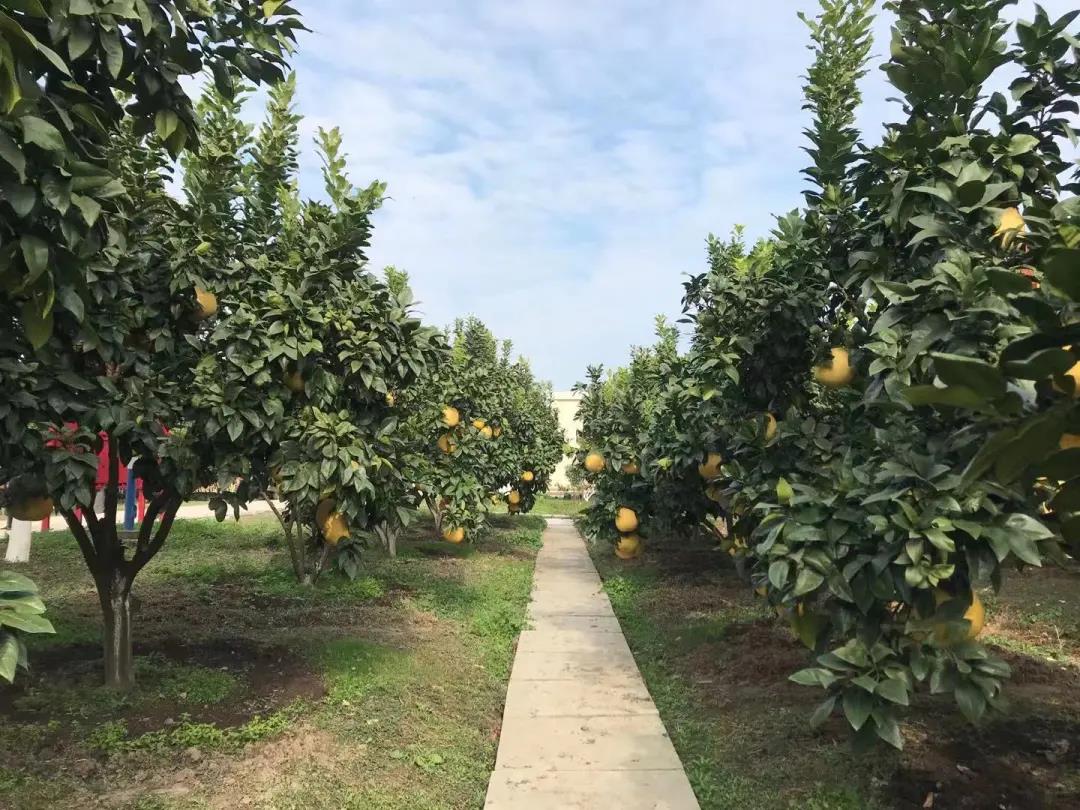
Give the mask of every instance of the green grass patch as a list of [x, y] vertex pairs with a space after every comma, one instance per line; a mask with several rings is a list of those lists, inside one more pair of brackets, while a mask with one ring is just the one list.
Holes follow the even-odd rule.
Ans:
[[171, 727], [134, 736], [129, 735], [126, 723], [121, 720], [102, 723], [93, 728], [87, 736], [86, 743], [92, 749], [105, 754], [147, 752], [159, 754], [196, 748], [206, 751], [237, 751], [249, 744], [267, 739], [287, 729], [303, 709], [299, 704], [273, 713], [265, 717], [257, 716], [240, 726], [221, 728], [214, 723], [194, 722], [186, 718]]
[[227, 671], [196, 666], [173, 666], [161, 680], [157, 691], [163, 697], [178, 701], [185, 701], [199, 705], [208, 705], [222, 702], [239, 687], [237, 677]]
[[[860, 781], [851, 763], [807, 739], [804, 716], [760, 693], [751, 683], [737, 695], [712, 675], [695, 673], [692, 663], [702, 650], [718, 649], [732, 633], [768, 617], [768, 610], [748, 596], [699, 607], [684, 591], [684, 578], [669, 578], [659, 568], [645, 564], [624, 565], [612, 557], [606, 544], [591, 548], [607, 592], [651, 694], [687, 772], [691, 784], [703, 810], [751, 808], [766, 810], [869, 810], [878, 806], [865, 788], [852, 785]], [[802, 745], [805, 749], [793, 755], [792, 748]], [[678, 607], [684, 598], [688, 607]], [[798, 738], [794, 746], [786, 740]]]
[[[135, 584], [136, 687], [127, 694], [102, 688], [93, 645], [100, 643], [100, 621], [92, 583], [74, 542], [65, 531], [36, 537], [32, 563], [24, 570], [40, 584], [58, 635], [32, 640], [33, 674], [20, 682], [13, 700], [18, 720], [0, 717], [0, 805], [38, 810], [85, 803], [99, 791], [139, 793], [167, 773], [186, 749], [196, 748], [214, 755], [186, 766], [197, 771], [192, 795], [146, 799], [145, 807], [200, 807], [260, 795], [259, 807], [350, 807], [392, 810], [481, 806], [497, 745], [497, 735], [515, 639], [522, 626], [544, 522], [536, 516], [493, 515], [488, 530], [459, 547], [436, 540], [431, 520], [417, 522], [399, 541], [399, 558], [391, 559], [375, 548], [365, 553], [360, 577], [353, 582], [331, 571], [312, 589], [296, 584], [273, 516], [219, 524], [211, 519], [182, 521]], [[317, 733], [317, 756], [290, 757], [281, 775], [245, 763], [262, 749], [256, 744], [277, 738], [283, 747]], [[109, 782], [75, 773], [72, 763], [105, 760]], [[202, 770], [209, 761], [227, 762], [237, 781], [228, 785]]]
[[575, 516], [583, 513], [588, 506], [588, 502], [579, 498], [564, 499], [545, 495], [538, 495], [532, 511], [537, 515], [548, 516]]

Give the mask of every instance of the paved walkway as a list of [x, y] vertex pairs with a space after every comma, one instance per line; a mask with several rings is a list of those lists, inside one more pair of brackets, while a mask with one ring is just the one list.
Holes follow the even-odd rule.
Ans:
[[698, 805], [683, 769], [635, 663], [580, 535], [569, 520], [550, 519], [537, 562], [529, 614], [531, 629], [522, 631], [509, 686], [496, 765], [488, 790], [485, 810], [698, 810]]

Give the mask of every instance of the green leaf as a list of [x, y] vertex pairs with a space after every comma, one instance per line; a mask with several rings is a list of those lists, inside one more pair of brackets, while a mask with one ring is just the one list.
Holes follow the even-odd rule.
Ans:
[[876, 693], [882, 697], [894, 703], [905, 706], [909, 705], [909, 696], [907, 686], [905, 682], [898, 678], [890, 678], [878, 683]]
[[1076, 362], [1071, 353], [1061, 348], [1049, 348], [1035, 352], [1027, 358], [1021, 361], [1010, 361], [1003, 364], [1003, 371], [1014, 378], [1038, 381], [1054, 376], [1060, 375], [1069, 370]]
[[0, 129], [0, 157], [15, 169], [18, 178], [20, 182], [25, 181], [26, 158], [22, 150], [14, 140], [2, 129]]
[[916, 385], [903, 389], [903, 396], [914, 406], [937, 405], [975, 410], [986, 410], [988, 405], [987, 399], [971, 389], [963, 386], [940, 387], [932, 385]]
[[954, 694], [957, 704], [964, 716], [972, 723], [978, 722], [985, 712], [987, 703], [983, 692], [976, 686], [967, 682], [962, 682], [955, 687]]
[[1030, 292], [1032, 288], [1030, 279], [1017, 272], [995, 268], [991, 268], [986, 271], [987, 278], [995, 292], [1003, 295], [1020, 294]]
[[1043, 264], [1043, 270], [1046, 278], [1051, 284], [1065, 293], [1073, 300], [1080, 300], [1080, 249], [1066, 249], [1058, 251]]
[[809, 718], [809, 724], [812, 729], [820, 728], [828, 719], [834, 711], [837, 699], [837, 696], [830, 696], [817, 706]]
[[996, 399], [1005, 393], [1006, 385], [1004, 378], [997, 368], [983, 360], [954, 354], [932, 353], [935, 371], [946, 385], [970, 388], [981, 396], [991, 400]]
[[24, 116], [19, 119], [23, 130], [23, 138], [25, 143], [35, 145], [48, 151], [62, 151], [67, 148], [59, 130], [51, 124], [34, 116]]
[[155, 130], [158, 138], [164, 141], [175, 131], [179, 121], [178, 115], [172, 109], [162, 109], [157, 112], [155, 118]]
[[124, 52], [122, 41], [118, 29], [107, 30], [102, 28], [99, 32], [99, 39], [105, 54], [105, 59], [107, 68], [114, 79], [119, 77], [123, 68]]
[[847, 689], [843, 694], [843, 707], [846, 718], [853, 729], [857, 731], [863, 727], [869, 717], [874, 705], [873, 697], [861, 688]]
[[794, 596], [799, 597], [810, 593], [814, 591], [824, 583], [825, 579], [821, 574], [806, 567], [802, 567], [797, 576], [794, 592]]
[[84, 22], [72, 21], [71, 30], [68, 36], [68, 55], [71, 60], [76, 60], [82, 56], [89, 50], [93, 43], [94, 39], [94, 30], [90, 24]]
[[801, 670], [789, 676], [789, 680], [795, 683], [806, 686], [819, 686], [825, 688], [829, 687], [836, 682], [837, 678], [830, 670], [819, 667], [814, 667]]
[[1080, 477], [1080, 448], [1069, 448], [1053, 454], [1036, 467], [1036, 474], [1054, 480], [1068, 480], [1075, 477]]
[[83, 322], [85, 315], [84, 302], [74, 287], [65, 285], [60, 287], [57, 293], [57, 297], [62, 306], [74, 315], [79, 322]]
[[52, 333], [53, 327], [53, 314], [51, 308], [47, 311], [43, 311], [44, 307], [43, 299], [36, 296], [24, 302], [21, 312], [21, 321], [28, 340], [34, 349], [39, 349], [47, 343]]
[[27, 234], [20, 239], [20, 247], [28, 271], [28, 275], [23, 284], [28, 285], [48, 269], [49, 257], [49, 244], [37, 235]]
[[768, 579], [775, 589], [783, 589], [787, 582], [789, 576], [790, 564], [787, 560], [776, 560], [770, 564], [768, 571]]
[[0, 628], [0, 677], [9, 683], [13, 683], [19, 660], [22, 656], [20, 641], [14, 633], [6, 632]]
[[1006, 522], [1006, 531], [1010, 550], [1020, 559], [1033, 566], [1041, 567], [1042, 558], [1038, 550], [1037, 541], [1040, 535], [1030, 528], [1031, 524], [1042, 530], [1044, 536], [1049, 536], [1047, 530], [1033, 518], [1027, 515], [1014, 514]]
[[41, 615], [35, 614], [22, 614], [0, 611], [0, 624], [24, 632], [34, 634], [50, 634], [55, 632], [51, 623]]
[[897, 750], [903, 750], [903, 741], [899, 726], [894, 717], [875, 715], [875, 731], [878, 737]]
[[33, 594], [39, 592], [36, 584], [29, 578], [21, 574], [11, 571], [0, 571], [0, 594], [25, 593]]
[[1039, 144], [1039, 139], [1033, 135], [1025, 134], [1017, 134], [1012, 137], [1008, 149], [1008, 154], [1013, 157], [1025, 154], [1036, 148]]
[[0, 190], [17, 216], [24, 219], [30, 214], [37, 202], [37, 193], [33, 187], [10, 182], [0, 186]]

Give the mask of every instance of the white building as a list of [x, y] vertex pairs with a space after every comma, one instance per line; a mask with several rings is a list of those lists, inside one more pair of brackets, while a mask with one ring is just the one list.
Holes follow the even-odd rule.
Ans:
[[[553, 404], [558, 414], [560, 426], [564, 432], [565, 440], [568, 444], [576, 446], [581, 425], [577, 415], [578, 408], [583, 395], [579, 392], [567, 391], [555, 391], [553, 395]], [[570, 483], [567, 477], [567, 470], [572, 460], [568, 455], [560, 463], [550, 478], [549, 489], [553, 491], [564, 491], [570, 488]]]

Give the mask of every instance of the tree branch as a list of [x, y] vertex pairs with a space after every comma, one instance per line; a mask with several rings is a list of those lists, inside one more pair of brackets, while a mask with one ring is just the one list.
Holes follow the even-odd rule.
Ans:
[[173, 494], [168, 491], [163, 490], [152, 498], [148, 505], [142, 522], [139, 528], [139, 533], [135, 553], [137, 559], [151, 541], [154, 524], [161, 509]]
[[169, 496], [164, 506], [164, 510], [161, 522], [150, 543], [144, 546], [140, 543], [136, 550], [136, 554], [131, 563], [130, 575], [132, 579], [160, 550], [170, 532], [178, 510], [183, 502], [179, 495], [175, 493]]
[[60, 510], [69, 528], [79, 547], [85, 561], [92, 575], [96, 578], [100, 559], [96, 551], [94, 543], [80, 519], [76, 517], [74, 511]]
[[270, 497], [269, 492], [263, 489], [262, 496], [277, 518], [282, 528], [285, 535], [286, 544], [289, 552], [295, 575], [299, 582], [303, 577], [303, 572], [300, 560], [294, 546], [291, 526], [286, 521], [282, 513], [276, 506]]
[[117, 443], [112, 434], [106, 434], [108, 478], [106, 484], [103, 521], [107, 529], [115, 530], [119, 488], [119, 457]]

